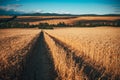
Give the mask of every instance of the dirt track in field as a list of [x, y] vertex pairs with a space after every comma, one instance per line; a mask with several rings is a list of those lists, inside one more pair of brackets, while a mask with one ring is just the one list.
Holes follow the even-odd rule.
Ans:
[[27, 55], [26, 61], [25, 68], [24, 66], [23, 80], [54, 80], [56, 76], [56, 74], [54, 70], [54, 65], [52, 61], [52, 59], [50, 55], [48, 50], [49, 50], [44, 40], [44, 34], [45, 33], [41, 32], [32, 50], [28, 56]]

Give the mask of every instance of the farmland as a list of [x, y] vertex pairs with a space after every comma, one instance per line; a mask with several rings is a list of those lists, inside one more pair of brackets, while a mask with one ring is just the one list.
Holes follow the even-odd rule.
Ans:
[[[61, 22], [63, 22], [67, 24], [73, 24], [78, 21], [83, 20], [108, 20], [112, 21], [115, 20], [120, 19], [120, 17], [118, 16], [19, 16], [13, 21], [17, 22], [28, 23], [31, 25], [36, 25], [40, 23], [56, 24], [57, 24]], [[0, 16], [0, 19], [10, 18], [12, 16]]]
[[0, 55], [1, 53], [0, 60], [0, 79], [11, 80], [119, 80], [120, 78], [120, 69], [119, 71], [120, 62], [119, 57], [120, 59], [120, 28], [116, 27], [108, 27], [102, 26], [104, 27], [86, 28], [56, 28], [53, 30], [30, 29], [0, 29]]
[[120, 27], [120, 21], [120, 17], [118, 16], [63, 16], [11, 16], [0, 16], [0, 51], [0, 79], [5, 80], [119, 80], [120, 78], [120, 68], [119, 70], [120, 62]]
[[0, 0], [0, 80], [120, 80], [120, 4], [120, 0]]

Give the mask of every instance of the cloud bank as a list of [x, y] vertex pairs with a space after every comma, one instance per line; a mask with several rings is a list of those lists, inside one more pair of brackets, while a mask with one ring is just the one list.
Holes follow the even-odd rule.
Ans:
[[18, 11], [17, 8], [21, 7], [23, 5], [17, 4], [11, 4], [4, 6], [0, 6], [0, 13], [1, 15], [12, 14], [18, 14], [22, 13], [22, 11]]

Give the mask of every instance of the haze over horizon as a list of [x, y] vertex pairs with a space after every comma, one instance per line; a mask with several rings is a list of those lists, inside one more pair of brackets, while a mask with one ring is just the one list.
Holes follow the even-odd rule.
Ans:
[[28, 13], [51, 13], [68, 14], [120, 14], [120, 1], [118, 0], [0, 0], [0, 12], [4, 14], [5, 13], [15, 12]]

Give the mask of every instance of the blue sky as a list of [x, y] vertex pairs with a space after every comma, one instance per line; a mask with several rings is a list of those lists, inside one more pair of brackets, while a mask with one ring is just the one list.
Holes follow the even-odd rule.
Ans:
[[0, 0], [0, 9], [12, 10], [25, 12], [27, 13], [31, 12], [35, 13], [33, 12], [49, 13], [57, 13], [64, 14], [62, 13], [69, 14], [67, 13], [74, 14], [120, 14], [120, 1], [118, 0]]

